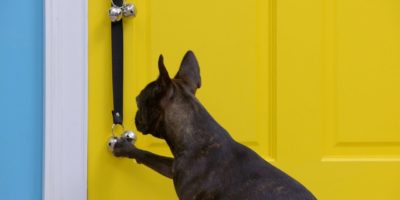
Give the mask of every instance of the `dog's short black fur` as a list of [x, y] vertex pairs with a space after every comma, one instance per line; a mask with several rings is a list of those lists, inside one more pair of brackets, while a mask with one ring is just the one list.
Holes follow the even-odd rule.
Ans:
[[135, 158], [138, 163], [143, 163], [161, 174], [173, 179], [177, 194], [181, 200], [206, 200], [210, 199], [239, 200], [249, 199], [298, 200], [311, 200], [316, 198], [309, 191], [298, 182], [264, 160], [252, 150], [234, 140], [210, 115], [195, 96], [195, 92], [201, 85], [201, 81], [198, 63], [193, 53], [189, 50], [184, 57], [177, 75], [171, 80], [164, 65], [162, 55], [159, 59], [159, 78], [145, 87], [137, 98], [138, 110], [135, 120], [137, 129], [145, 134], [150, 134], [159, 138], [165, 139], [171, 150], [174, 158], [160, 156], [137, 148], [124, 139], [120, 139], [115, 146], [114, 156]]

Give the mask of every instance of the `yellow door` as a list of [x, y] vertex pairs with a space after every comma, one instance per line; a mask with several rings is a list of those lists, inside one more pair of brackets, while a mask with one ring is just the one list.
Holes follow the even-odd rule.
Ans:
[[[303, 183], [321, 200], [350, 199], [392, 200], [400, 199], [400, 1], [390, 0], [309, 0], [295, 1], [281, 0], [213, 1], [209, 0], [197, 1], [173, 0], [163, 1], [135, 0], [138, 11], [137, 18], [124, 20], [125, 52], [125, 93], [124, 102], [125, 126], [134, 129], [135, 97], [146, 84], [157, 77], [156, 59], [161, 52], [164, 56], [167, 67], [172, 75], [177, 71], [181, 58], [188, 49], [193, 50], [199, 60], [203, 85], [196, 95], [213, 116], [238, 140], [256, 151], [265, 158]], [[106, 141], [110, 135], [112, 106], [110, 28], [107, 12], [110, 1], [89, 0], [89, 161], [89, 200], [168, 199], [177, 199], [172, 181], [131, 160], [114, 158], [107, 150]], [[170, 155], [168, 148], [163, 141], [139, 134], [137, 147], [164, 155]]]

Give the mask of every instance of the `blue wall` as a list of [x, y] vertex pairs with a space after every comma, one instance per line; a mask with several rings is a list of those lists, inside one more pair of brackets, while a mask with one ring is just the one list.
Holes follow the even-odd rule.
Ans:
[[0, 200], [38, 200], [42, 198], [42, 177], [43, 103], [43, 4], [42, 0], [1, 0], [0, 25], [0, 142]]

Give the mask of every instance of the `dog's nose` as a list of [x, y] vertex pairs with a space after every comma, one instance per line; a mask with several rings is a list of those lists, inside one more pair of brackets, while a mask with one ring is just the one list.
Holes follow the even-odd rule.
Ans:
[[135, 124], [137, 128], [139, 125], [139, 118], [138, 114], [136, 114], [135, 119]]
[[140, 122], [140, 115], [138, 114], [136, 114], [135, 119], [135, 123], [137, 130], [143, 133], [144, 135], [146, 131], [144, 124], [143, 124], [141, 120]]
[[139, 103], [139, 98], [137, 96], [135, 100], [135, 101], [138, 108], [139, 108], [139, 104], [138, 101]]

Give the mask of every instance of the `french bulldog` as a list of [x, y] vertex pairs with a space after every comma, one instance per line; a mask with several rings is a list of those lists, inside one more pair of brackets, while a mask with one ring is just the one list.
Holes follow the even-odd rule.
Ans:
[[149, 134], [165, 140], [173, 154], [173, 158], [162, 156], [137, 148], [130, 142], [121, 137], [115, 145], [113, 154], [118, 157], [125, 157], [133, 159], [149, 167], [159, 173], [173, 180], [177, 196], [182, 200], [266, 200], [311, 200], [316, 199], [304, 186], [279, 169], [270, 164], [249, 148], [235, 141], [223, 127], [215, 121], [195, 96], [196, 91], [201, 85], [201, 80], [198, 62], [193, 52], [188, 50], [181, 63], [180, 68], [174, 78], [170, 78], [163, 61], [163, 57], [161, 54], [158, 62], [159, 78], [148, 84], [140, 93], [136, 99], [138, 108], [135, 119], [136, 128], [144, 134]]

